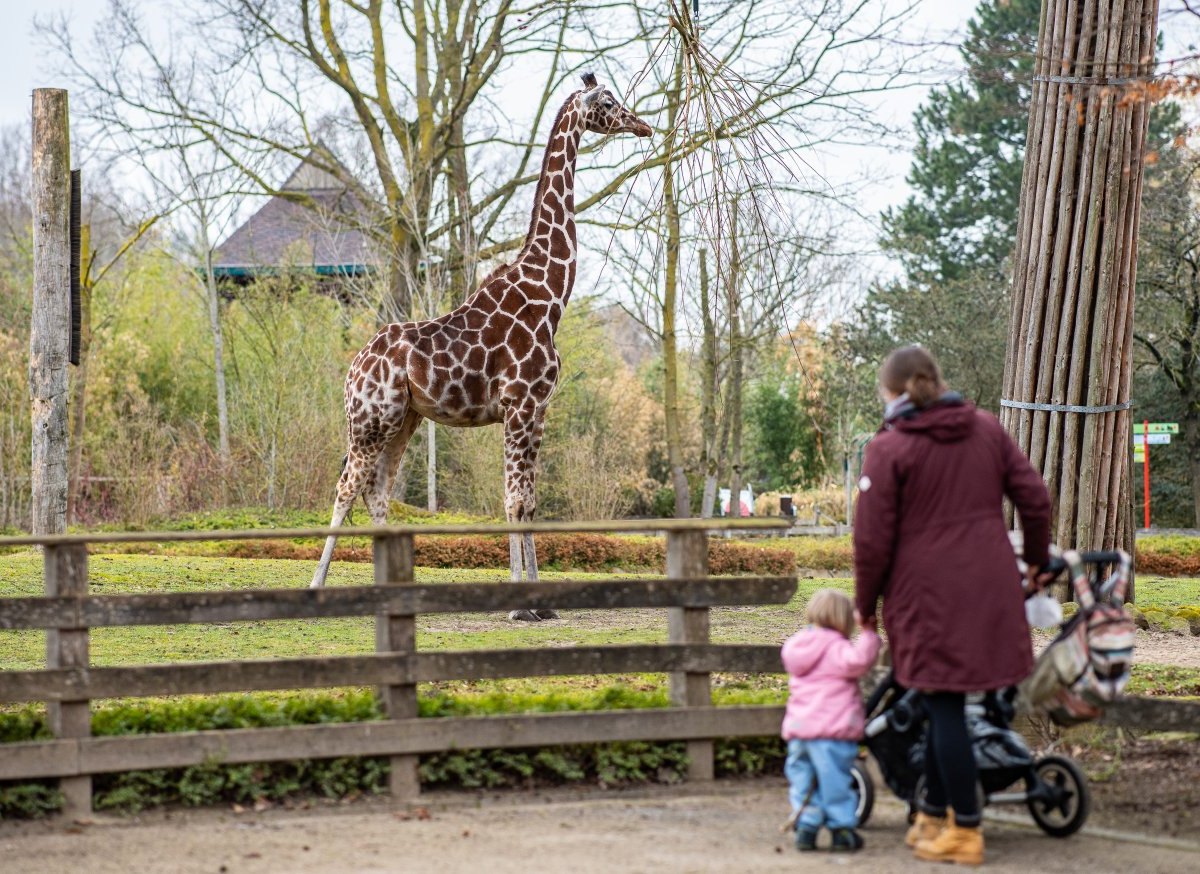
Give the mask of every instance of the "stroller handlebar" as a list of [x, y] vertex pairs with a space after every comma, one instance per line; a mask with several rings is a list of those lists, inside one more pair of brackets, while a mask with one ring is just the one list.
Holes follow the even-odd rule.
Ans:
[[1080, 559], [1086, 564], [1113, 564], [1122, 562], [1126, 557], [1126, 553], [1119, 550], [1107, 550], [1103, 551], [1085, 551], [1080, 553]]

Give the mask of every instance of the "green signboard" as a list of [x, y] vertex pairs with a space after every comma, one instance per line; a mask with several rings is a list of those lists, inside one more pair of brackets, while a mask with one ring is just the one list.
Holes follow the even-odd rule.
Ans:
[[[1179, 434], [1179, 427], [1178, 423], [1148, 423], [1148, 433], [1153, 434]], [[1144, 428], [1143, 423], [1133, 423], [1133, 434], [1142, 434]]]

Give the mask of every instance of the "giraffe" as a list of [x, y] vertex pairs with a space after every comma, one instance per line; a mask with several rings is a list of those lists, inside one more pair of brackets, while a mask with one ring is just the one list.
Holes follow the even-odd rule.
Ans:
[[[558, 112], [544, 156], [529, 228], [523, 247], [512, 263], [499, 265], [460, 307], [436, 319], [384, 326], [353, 360], [345, 382], [348, 451], [337, 486], [331, 528], [341, 526], [358, 494], [363, 494], [373, 524], [385, 525], [391, 482], [409, 440], [423, 417], [454, 428], [504, 423], [505, 511], [509, 523], [532, 521], [535, 510], [535, 470], [548, 404], [556, 388], [561, 365], [553, 338], [571, 294], [576, 272], [577, 244], [573, 177], [582, 133], [652, 135], [651, 127], [628, 110], [590, 73], [583, 76], [584, 88], [571, 94]], [[533, 534], [512, 535], [509, 542], [511, 580], [538, 579]], [[337, 538], [329, 535], [310, 587], [323, 586]], [[514, 610], [508, 618], [527, 622], [558, 617], [553, 610]]]

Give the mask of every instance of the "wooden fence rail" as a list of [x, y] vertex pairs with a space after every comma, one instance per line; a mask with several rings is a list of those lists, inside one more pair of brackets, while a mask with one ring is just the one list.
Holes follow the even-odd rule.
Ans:
[[[775, 529], [778, 519], [511, 526], [415, 526], [340, 530], [373, 537], [375, 585], [314, 590], [241, 590], [116, 596], [87, 594], [88, 546], [96, 543], [324, 536], [328, 529], [238, 532], [165, 532], [0, 539], [0, 546], [43, 545], [45, 552], [46, 597], [0, 598], [0, 629], [47, 629], [47, 669], [0, 672], [0, 702], [46, 701], [55, 740], [0, 745], [0, 780], [60, 778], [69, 815], [90, 811], [92, 775], [124, 770], [362, 755], [385, 756], [390, 759], [390, 789], [397, 798], [410, 799], [419, 794], [418, 755], [457, 749], [518, 747], [631, 740], [687, 741], [691, 779], [713, 777], [713, 739], [728, 736], [759, 736], [776, 732], [783, 712], [779, 707], [713, 708], [709, 677], [712, 672], [777, 672], [780, 668], [777, 646], [711, 644], [708, 634], [711, 607], [786, 603], [796, 591], [795, 577], [708, 577], [708, 531], [714, 529]], [[621, 530], [666, 532], [667, 579], [420, 585], [413, 583], [413, 539], [416, 534], [487, 534], [531, 529], [535, 531]], [[374, 615], [377, 652], [363, 655], [101, 667], [90, 666], [88, 647], [90, 628], [278, 620]], [[377, 685], [385, 720], [345, 724], [103, 737], [90, 735], [90, 702], [94, 699], [344, 686]], [[506, 611], [519, 608], [604, 609], [666, 607], [668, 640], [665, 644], [439, 652], [416, 652], [415, 619], [421, 614]], [[417, 719], [417, 683], [441, 680], [626, 673], [668, 673], [672, 708], [657, 710]]]
[[[395, 797], [408, 800], [419, 794], [418, 755], [461, 749], [532, 747], [561, 744], [670, 740], [687, 742], [690, 780], [712, 779], [714, 738], [774, 735], [782, 717], [782, 707], [712, 707], [710, 681], [713, 672], [777, 672], [780, 667], [777, 645], [711, 644], [708, 624], [712, 607], [787, 603], [797, 588], [795, 577], [708, 577], [707, 531], [778, 528], [779, 519], [512, 526], [417, 526], [340, 530], [373, 537], [375, 585], [314, 590], [242, 590], [118, 596], [88, 595], [88, 546], [92, 543], [323, 536], [328, 530], [109, 534], [0, 539], [0, 546], [44, 545], [45, 597], [0, 598], [0, 629], [47, 629], [47, 669], [0, 672], [0, 702], [46, 701], [54, 740], [0, 745], [0, 780], [60, 779], [68, 815], [90, 812], [93, 775], [125, 770], [350, 756], [385, 756], [391, 760], [390, 788]], [[510, 531], [666, 531], [667, 578], [523, 583], [414, 584], [413, 536], [421, 533], [503, 533]], [[92, 667], [89, 658], [89, 629], [99, 627], [282, 620], [375, 615], [376, 653], [346, 656]], [[385, 719], [356, 723], [103, 737], [90, 735], [90, 702], [94, 699], [346, 686], [377, 685]], [[666, 644], [423, 652], [416, 650], [415, 621], [417, 615], [521, 609], [666, 608], [668, 639]], [[671, 708], [666, 709], [417, 719], [416, 684], [433, 681], [644, 672], [669, 674]], [[1193, 729], [1200, 724], [1200, 703], [1131, 698], [1109, 707], [1104, 723], [1140, 729]]]

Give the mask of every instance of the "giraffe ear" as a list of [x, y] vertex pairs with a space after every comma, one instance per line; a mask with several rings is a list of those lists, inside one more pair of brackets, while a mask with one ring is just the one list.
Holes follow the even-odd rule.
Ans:
[[592, 89], [598, 87], [598, 82], [594, 73], [589, 72], [582, 75], [582, 79], [585, 89]]

